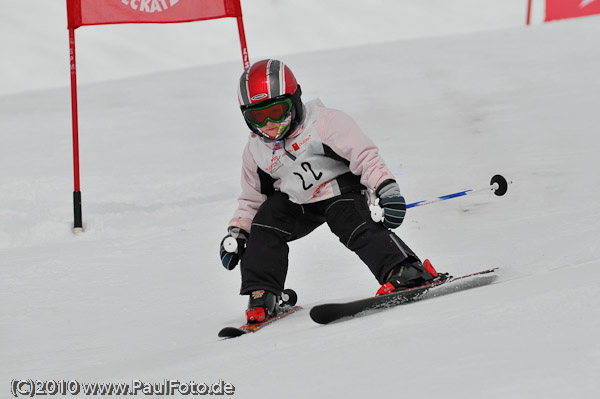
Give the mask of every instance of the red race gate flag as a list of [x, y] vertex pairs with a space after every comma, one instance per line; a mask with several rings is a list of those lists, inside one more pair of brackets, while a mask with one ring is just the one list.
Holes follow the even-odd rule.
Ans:
[[115, 24], [128, 23], [166, 23], [187, 22], [232, 17], [237, 19], [238, 31], [240, 39], [244, 69], [249, 68], [249, 62], [242, 17], [242, 12], [239, 0], [66, 0], [67, 8], [70, 52], [73, 147], [74, 181], [73, 203], [74, 207], [74, 218], [73, 231], [77, 233], [83, 231], [80, 183], [79, 154], [79, 143], [75, 46], [75, 29], [87, 25]]
[[561, 19], [585, 16], [596, 14], [600, 14], [600, 0], [546, 0], [546, 12], [545, 21], [549, 21]]
[[86, 25], [115, 24], [124, 23], [164, 23], [185, 22], [241, 16], [240, 0], [67, 0], [68, 22], [70, 28], [76, 28]]

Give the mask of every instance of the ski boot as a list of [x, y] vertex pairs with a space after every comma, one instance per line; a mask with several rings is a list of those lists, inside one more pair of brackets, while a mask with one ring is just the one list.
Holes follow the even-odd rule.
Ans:
[[247, 311], [246, 309], [247, 322], [251, 324], [263, 322], [272, 316], [276, 314], [277, 306], [279, 301], [276, 295], [271, 292], [263, 290], [256, 290], [251, 292]]
[[246, 309], [247, 323], [251, 324], [261, 323], [265, 321], [269, 318], [278, 315], [281, 311], [285, 311], [286, 308], [294, 306], [297, 301], [297, 294], [292, 289], [286, 289], [279, 295], [275, 295], [274, 293], [264, 290], [256, 290], [251, 293], [247, 311]]
[[439, 275], [429, 260], [427, 259], [422, 263], [418, 260], [417, 260], [410, 263], [402, 264], [394, 268], [388, 275], [386, 283], [382, 285], [375, 295], [377, 296], [384, 295], [396, 291], [400, 291], [422, 286], [434, 282], [436, 278], [443, 277], [443, 275]]

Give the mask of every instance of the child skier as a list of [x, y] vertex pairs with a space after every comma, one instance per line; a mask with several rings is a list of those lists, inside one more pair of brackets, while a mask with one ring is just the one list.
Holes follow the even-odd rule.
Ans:
[[[399, 237], [389, 230], [401, 226], [407, 207], [397, 183], [373, 144], [350, 117], [341, 111], [326, 108], [318, 98], [303, 105], [300, 86], [290, 68], [280, 61], [270, 59], [256, 62], [241, 75], [238, 96], [242, 114], [252, 132], [243, 153], [242, 186], [238, 209], [229, 223], [228, 234], [221, 243], [220, 254], [223, 267], [232, 271], [241, 259], [241, 295], [250, 295], [246, 316], [249, 323], [261, 322], [275, 314], [288, 270], [288, 242], [303, 237], [325, 222], [342, 243], [359, 256], [382, 286], [378, 294], [421, 285], [438, 275], [428, 261], [424, 266], [416, 255]], [[383, 223], [377, 223], [372, 220], [366, 196], [368, 190], [374, 191], [384, 214]], [[225, 242], [237, 239], [236, 251], [228, 252]]]

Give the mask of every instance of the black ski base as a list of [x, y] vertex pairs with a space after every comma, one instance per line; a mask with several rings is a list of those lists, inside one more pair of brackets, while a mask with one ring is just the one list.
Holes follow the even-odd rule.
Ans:
[[[422, 299], [426, 296], [435, 296], [436, 291], [441, 295], [488, 284], [494, 281], [497, 276], [494, 272], [498, 269], [494, 268], [458, 277], [453, 277], [446, 275], [437, 281], [426, 285], [384, 295], [366, 298], [354, 301], [343, 303], [331, 303], [319, 305], [312, 308], [310, 312], [310, 316], [315, 323], [323, 324], [327, 324], [335, 321], [352, 317], [378, 310], [385, 309]], [[465, 280], [465, 284], [458, 284], [458, 280]], [[442, 291], [442, 287], [447, 287], [447, 290]]]
[[240, 328], [232, 327], [224, 327], [223, 329], [219, 331], [218, 336], [222, 338], [229, 338], [238, 337], [247, 333], [249, 332]]

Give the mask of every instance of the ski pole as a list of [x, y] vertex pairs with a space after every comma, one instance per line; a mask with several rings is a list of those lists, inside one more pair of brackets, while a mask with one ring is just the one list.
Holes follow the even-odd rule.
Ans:
[[[493, 191], [495, 195], [502, 196], [507, 192], [508, 186], [513, 181], [507, 181], [502, 175], [496, 175], [492, 177], [489, 187], [488, 186], [477, 189], [471, 189], [458, 192], [441, 196], [434, 199], [415, 202], [407, 205], [407, 209], [420, 206], [428, 205], [434, 203], [475, 193], [485, 191]], [[383, 210], [376, 202], [370, 206], [372, 219], [376, 222], [380, 222], [384, 219]]]

